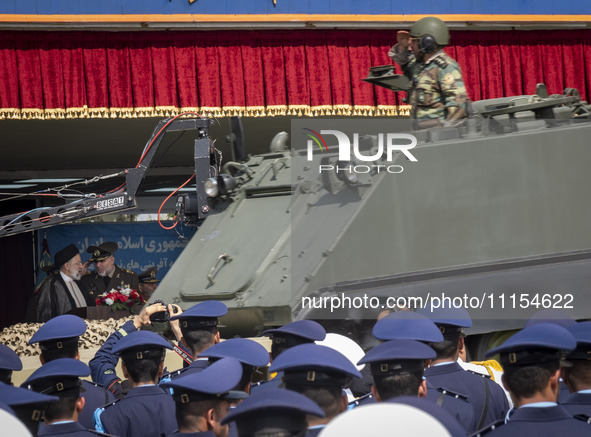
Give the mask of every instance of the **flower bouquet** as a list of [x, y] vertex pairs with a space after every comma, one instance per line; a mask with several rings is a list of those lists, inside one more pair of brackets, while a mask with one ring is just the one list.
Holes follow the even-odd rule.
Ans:
[[116, 289], [118, 290], [112, 289], [111, 291], [103, 293], [96, 298], [96, 306], [107, 306], [111, 308], [111, 311], [121, 310], [125, 310], [131, 313], [135, 313], [134, 309], [137, 308], [145, 303], [144, 297], [135, 290], [128, 288]]

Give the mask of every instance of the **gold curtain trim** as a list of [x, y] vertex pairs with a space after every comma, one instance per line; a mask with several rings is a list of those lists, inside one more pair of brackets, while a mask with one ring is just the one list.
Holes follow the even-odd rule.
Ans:
[[349, 105], [325, 105], [311, 107], [307, 105], [270, 105], [272, 106], [228, 107], [185, 107], [181, 108], [170, 106], [123, 108], [112, 107], [108, 108], [90, 108], [86, 107], [41, 109], [35, 108], [0, 108], [0, 120], [9, 119], [19, 119], [23, 120], [36, 119], [42, 119], [46, 120], [57, 119], [102, 118], [139, 118], [160, 117], [164, 118], [174, 116], [184, 112], [193, 112], [205, 117], [224, 117], [235, 116], [256, 117], [289, 116], [307, 116], [311, 117], [324, 116], [410, 116], [410, 105], [396, 106], [381, 105], [377, 106]]

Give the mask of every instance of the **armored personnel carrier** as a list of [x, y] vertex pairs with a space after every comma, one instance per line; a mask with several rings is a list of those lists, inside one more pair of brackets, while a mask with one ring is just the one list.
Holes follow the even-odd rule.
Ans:
[[391, 119], [371, 124], [371, 120], [301, 120], [292, 122], [292, 148], [284, 141], [276, 141], [269, 153], [253, 156], [242, 162], [228, 162], [203, 183], [207, 199], [180, 196], [176, 212], [186, 220], [201, 223], [195, 235], [162, 282], [153, 298], [187, 308], [202, 300], [217, 299], [229, 306], [224, 335], [257, 335], [262, 329], [302, 318], [317, 319], [334, 331], [345, 332], [368, 344], [372, 326], [381, 311], [438, 304], [446, 300], [464, 305], [472, 315], [473, 353], [488, 347], [496, 332], [520, 328], [530, 315], [542, 309], [558, 310], [580, 320], [591, 316], [591, 180], [590, 107], [573, 88], [549, 97], [541, 85], [537, 94], [474, 102], [472, 115], [464, 125], [411, 132]]

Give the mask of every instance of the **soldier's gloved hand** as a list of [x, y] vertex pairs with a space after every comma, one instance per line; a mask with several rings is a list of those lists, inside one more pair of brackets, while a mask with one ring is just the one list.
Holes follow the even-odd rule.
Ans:
[[166, 311], [166, 307], [159, 303], [155, 303], [144, 308], [135, 318], [133, 322], [135, 328], [139, 330], [142, 326], [151, 325], [150, 317], [153, 313], [162, 312]]
[[[180, 328], [179, 320], [177, 318], [176, 320], [170, 321], [170, 323], [171, 329], [174, 334], [177, 341], [178, 342], [182, 339], [182, 334]], [[180, 315], [182, 312], [181, 308], [177, 305], [169, 304], [168, 306], [168, 310], [171, 317], [174, 316]]]
[[411, 44], [411, 36], [409, 32], [407, 31], [402, 30], [397, 32], [397, 41], [399, 53], [408, 50]]

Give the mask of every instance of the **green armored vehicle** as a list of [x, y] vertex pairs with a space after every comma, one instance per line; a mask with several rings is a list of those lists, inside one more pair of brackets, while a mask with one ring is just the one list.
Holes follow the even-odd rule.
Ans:
[[[199, 180], [207, 196], [179, 196], [177, 213], [187, 221], [200, 221], [196, 234], [161, 283], [153, 298], [180, 305], [184, 310], [202, 300], [219, 299], [229, 307], [224, 335], [257, 335], [262, 329], [302, 318], [321, 320], [329, 330], [348, 333], [368, 345], [371, 341], [371, 328], [380, 312], [450, 302], [464, 305], [473, 316], [473, 354], [487, 348], [495, 332], [520, 328], [531, 314], [543, 309], [559, 310], [578, 319], [590, 318], [591, 301], [591, 140], [590, 106], [580, 100], [577, 90], [567, 89], [564, 95], [548, 96], [540, 86], [538, 94], [474, 102], [472, 117], [462, 126], [411, 132], [401, 120], [297, 120], [292, 123], [291, 148], [283, 141], [277, 141], [269, 153], [253, 156], [243, 162], [227, 162], [209, 178]], [[203, 149], [195, 158], [209, 160], [209, 150]]]

